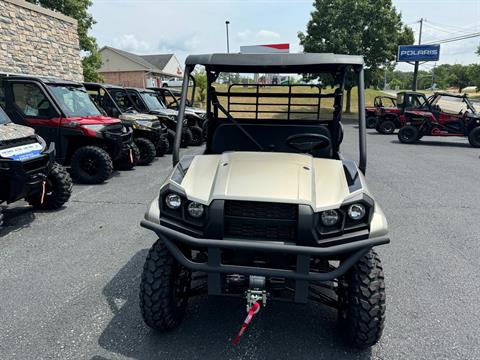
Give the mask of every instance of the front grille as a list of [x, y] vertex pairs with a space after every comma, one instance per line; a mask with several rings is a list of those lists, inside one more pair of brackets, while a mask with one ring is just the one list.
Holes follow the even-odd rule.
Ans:
[[48, 162], [48, 157], [44, 156], [43, 156], [30, 160], [28, 160], [23, 162], [23, 166], [24, 170], [28, 173], [34, 173], [39, 172], [41, 171], [46, 173], [46, 169]]
[[225, 237], [231, 237], [249, 239], [280, 241], [294, 241], [296, 236], [297, 228], [298, 210], [298, 206], [294, 204], [286, 204], [259, 202], [226, 200], [225, 203], [224, 215], [225, 219], [224, 226], [224, 233]]

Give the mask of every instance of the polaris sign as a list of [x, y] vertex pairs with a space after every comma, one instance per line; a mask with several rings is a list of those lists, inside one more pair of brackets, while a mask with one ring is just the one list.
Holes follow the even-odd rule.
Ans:
[[400, 45], [398, 49], [397, 62], [405, 62], [428, 61], [438, 61], [440, 52], [440, 45]]

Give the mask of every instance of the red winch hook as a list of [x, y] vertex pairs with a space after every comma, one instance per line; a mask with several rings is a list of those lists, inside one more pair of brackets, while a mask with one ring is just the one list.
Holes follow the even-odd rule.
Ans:
[[240, 339], [243, 334], [252, 320], [254, 315], [258, 313], [262, 304], [259, 302], [254, 302], [256, 303], [253, 303], [248, 312], [247, 316], [244, 321], [239, 332], [235, 338], [232, 342], [232, 345], [235, 346], [240, 342]]
[[46, 180], [42, 181], [42, 191], [40, 200], [40, 204], [43, 205], [44, 201], [44, 199], [46, 191], [46, 181], [44, 181]]
[[132, 164], [134, 163], [133, 154], [133, 152], [131, 148], [129, 149], [129, 153], [130, 163]]

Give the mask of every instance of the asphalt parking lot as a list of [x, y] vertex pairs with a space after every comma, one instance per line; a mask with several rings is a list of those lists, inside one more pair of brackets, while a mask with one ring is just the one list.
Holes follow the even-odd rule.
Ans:
[[[340, 341], [335, 310], [319, 305], [298, 306], [285, 304], [270, 304], [254, 321], [237, 348], [232, 348], [230, 342], [244, 319], [244, 303], [236, 300], [197, 298], [192, 300], [184, 323], [176, 331], [166, 334], [155, 334], [142, 323], [138, 307], [138, 284], [144, 257], [156, 237], [138, 225], [148, 204], [172, 165], [170, 156], [159, 159], [150, 166], [119, 173], [102, 186], [75, 186], [73, 197], [64, 209], [57, 212], [33, 212], [22, 202], [7, 209], [6, 227], [0, 233], [0, 359], [330, 359], [480, 359], [480, 188], [480, 150], [471, 148], [466, 139], [425, 138], [416, 145], [399, 144], [396, 136], [377, 135], [374, 130], [368, 130], [368, 175], [369, 187], [383, 207], [390, 224], [392, 243], [379, 249], [384, 265], [387, 289], [387, 323], [382, 341], [371, 350], [360, 352], [350, 350]], [[343, 151], [348, 158], [355, 154], [357, 128], [347, 124]], [[201, 148], [189, 148], [188, 153], [200, 152]]]

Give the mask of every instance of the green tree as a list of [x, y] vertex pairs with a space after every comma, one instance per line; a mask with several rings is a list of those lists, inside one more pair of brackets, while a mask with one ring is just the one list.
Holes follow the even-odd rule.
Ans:
[[203, 104], [206, 98], [207, 82], [207, 76], [205, 70], [201, 69], [203, 70], [197, 71], [195, 72], [193, 76], [194, 76], [196, 87], [196, 96], [198, 100], [201, 104]]
[[[413, 31], [402, 23], [401, 16], [392, 4], [392, 0], [314, 0], [314, 10], [311, 14], [311, 18], [307, 25], [306, 33], [299, 32], [298, 36], [305, 52], [330, 52], [343, 54], [364, 55], [366, 67], [374, 72], [382, 66], [386, 66], [395, 60], [398, 44], [412, 44], [414, 40]], [[351, 89], [355, 86], [354, 76], [349, 75], [345, 87], [347, 93], [346, 102], [346, 112], [350, 112]]]
[[78, 21], [78, 31], [80, 48], [85, 54], [82, 60], [83, 70], [85, 81], [100, 81], [102, 80], [101, 76], [97, 72], [102, 63], [97, 44], [96, 39], [88, 34], [89, 31], [95, 23], [95, 21], [92, 16], [87, 10], [92, 4], [92, 0], [27, 0], [27, 1], [58, 12], [71, 17]]

